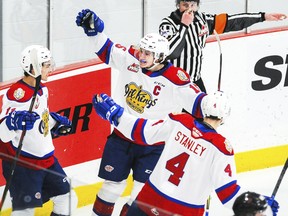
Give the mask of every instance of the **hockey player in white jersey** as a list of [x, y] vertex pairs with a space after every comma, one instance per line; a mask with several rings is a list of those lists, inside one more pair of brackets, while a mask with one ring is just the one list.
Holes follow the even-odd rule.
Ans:
[[[76, 24], [82, 27], [92, 43], [91, 45], [100, 59], [107, 64], [119, 70], [119, 76], [116, 86], [113, 86], [114, 90], [114, 98], [127, 112], [139, 117], [156, 119], [161, 118], [171, 112], [179, 112], [183, 108], [190, 113], [200, 118], [202, 117], [200, 106], [201, 100], [205, 94], [200, 91], [199, 88], [190, 81], [190, 77], [183, 69], [175, 67], [166, 61], [166, 57], [169, 51], [169, 45], [167, 39], [155, 33], [145, 35], [140, 41], [139, 47], [136, 48], [132, 46], [128, 48], [120, 44], [112, 42], [104, 33], [104, 22], [93, 12], [87, 9], [81, 11], [76, 18]], [[119, 130], [115, 129], [107, 140], [100, 165], [99, 176], [105, 180], [102, 187], [98, 193], [93, 208], [93, 215], [111, 215], [116, 201], [122, 194], [126, 186], [126, 180], [132, 169], [133, 171], [133, 187], [131, 198], [121, 211], [121, 215], [125, 215], [125, 213], [136, 196], [148, 178], [159, 158], [164, 146], [162, 141], [156, 145], [145, 147], [138, 145], [133, 145], [133, 141], [125, 137]]]
[[[66, 135], [70, 133], [72, 127], [71, 122], [67, 117], [59, 115], [58, 113], [49, 111], [48, 100], [49, 95], [47, 87], [39, 80], [47, 81], [49, 75], [53, 69], [53, 63], [50, 51], [45, 47], [38, 45], [32, 45], [24, 49], [21, 55], [21, 65], [24, 71], [24, 77], [12, 85], [3, 97], [2, 111], [0, 117], [0, 149], [2, 164], [3, 174], [9, 186], [9, 190], [12, 202], [12, 216], [34, 216], [34, 209], [41, 206], [50, 199], [53, 203], [53, 211], [50, 216], [69, 216], [73, 210], [77, 208], [77, 198], [76, 193], [72, 190], [65, 173], [54, 154], [54, 147], [52, 139], [52, 134], [59, 136]], [[19, 160], [15, 167], [15, 171], [12, 176], [11, 165], [18, 157]], [[21, 149], [19, 143], [23, 134], [25, 134], [23, 140]], [[21, 150], [19, 157], [16, 156], [18, 152], [18, 146]], [[37, 87], [39, 82], [39, 89]]]
[[[93, 98], [93, 103], [95, 110], [101, 117], [110, 121], [120, 131], [126, 136], [140, 145], [147, 146], [152, 143], [165, 142], [165, 146], [159, 160], [152, 173], [130, 208], [127, 214], [129, 216], [144, 216], [149, 215], [153, 216], [157, 215], [161, 216], [176, 215], [186, 216], [190, 215], [197, 216], [203, 216], [206, 201], [211, 192], [214, 190], [222, 204], [232, 209], [235, 198], [244, 191], [237, 183], [236, 170], [234, 158], [234, 151], [228, 140], [216, 131], [219, 126], [224, 123], [225, 119], [230, 113], [230, 108], [227, 97], [223, 92], [218, 91], [204, 97], [201, 104], [204, 117], [204, 121], [198, 121], [188, 114], [169, 114], [166, 118], [155, 120], [140, 118], [127, 113], [109, 97], [105, 94], [98, 95]], [[269, 197], [265, 197], [271, 207], [275, 216], [279, 207], [277, 201]]]

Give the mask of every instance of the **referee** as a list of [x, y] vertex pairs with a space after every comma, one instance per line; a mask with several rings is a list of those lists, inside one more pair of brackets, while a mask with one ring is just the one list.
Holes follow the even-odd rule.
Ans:
[[201, 76], [201, 72], [203, 53], [203, 49], [205, 46], [207, 37], [213, 33], [215, 28], [217, 33], [221, 34], [221, 33], [233, 31], [238, 31], [248, 27], [256, 23], [265, 21], [272, 21], [286, 19], [286, 15], [278, 13], [270, 14], [261, 12], [257, 13], [246, 13], [231, 15], [225, 13], [216, 15], [214, 14], [208, 14], [198, 11], [200, 0], [176, 0], [176, 7], [178, 8], [167, 17], [163, 19], [159, 27], [159, 33], [170, 41], [170, 54], [168, 57], [175, 66], [180, 67], [187, 71], [190, 75], [193, 82], [197, 84], [202, 91], [207, 92]]

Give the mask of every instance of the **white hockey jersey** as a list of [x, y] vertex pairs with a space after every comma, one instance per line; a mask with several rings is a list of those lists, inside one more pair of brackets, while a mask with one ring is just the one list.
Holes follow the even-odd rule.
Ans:
[[[162, 212], [160, 215], [166, 215], [167, 211], [174, 214], [185, 216], [185, 215], [202, 216], [204, 212], [204, 207], [207, 199], [212, 191], [214, 190], [223, 204], [234, 202], [235, 195], [239, 192], [240, 187], [237, 183], [233, 148], [225, 138], [203, 123], [198, 122], [191, 116], [187, 114], [170, 114], [166, 119], [160, 120], [149, 120], [141, 118], [137, 118], [129, 114], [124, 112], [120, 119], [117, 129], [126, 136], [139, 144], [146, 145], [150, 143], [165, 142], [165, 147], [156, 166], [142, 190], [138, 195], [137, 200], [139, 207], [149, 215]], [[140, 203], [144, 203], [143, 207]]]
[[202, 116], [200, 105], [200, 101], [205, 94], [199, 90], [199, 88], [190, 82], [190, 77], [183, 69], [174, 67], [171, 63], [167, 63], [161, 70], [153, 72], [140, 68], [137, 52], [132, 46], [129, 49], [119, 44], [114, 44], [104, 33], [100, 33], [95, 37], [90, 37], [97, 54], [102, 61], [114, 68], [119, 70], [119, 77], [116, 86], [113, 86], [114, 92], [113, 98], [115, 102], [122, 106], [127, 112], [139, 117], [154, 119], [163, 117], [171, 112], [181, 112], [183, 108], [197, 117], [201, 118]]
[[[33, 163], [46, 168], [52, 165], [54, 161], [53, 157], [54, 151], [54, 147], [50, 130], [54, 126], [56, 122], [49, 114], [48, 101], [48, 88], [41, 83], [37, 94], [33, 109], [33, 111], [39, 114], [40, 118], [35, 123], [33, 129], [26, 131], [23, 141], [23, 145], [20, 159], [25, 160], [30, 163]], [[28, 85], [21, 80], [20, 80], [9, 88], [7, 92], [3, 97], [3, 104], [0, 119], [2, 120], [0, 128], [1, 132], [0, 137], [2, 141], [1, 146], [0, 151], [13, 157], [19, 144], [20, 137], [22, 133], [22, 130], [11, 131], [7, 128], [5, 116], [6, 116], [11, 112], [15, 110], [23, 111], [24, 110], [28, 111], [29, 109], [34, 91], [34, 88]]]

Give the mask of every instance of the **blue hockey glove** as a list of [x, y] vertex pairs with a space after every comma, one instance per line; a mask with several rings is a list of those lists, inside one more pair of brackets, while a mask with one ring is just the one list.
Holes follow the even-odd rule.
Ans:
[[99, 32], [101, 33], [104, 29], [104, 22], [92, 11], [88, 9], [85, 9], [78, 13], [78, 15], [76, 18], [76, 22], [77, 26], [81, 26], [84, 30], [85, 34], [88, 36], [95, 36]]
[[273, 216], [277, 216], [277, 213], [279, 208], [279, 204], [274, 198], [266, 196], [264, 196], [268, 204], [271, 208], [273, 212]]
[[98, 94], [94, 96], [92, 101], [93, 105], [94, 108], [97, 114], [104, 119], [107, 120], [112, 124], [112, 123], [116, 126], [118, 126], [118, 118], [122, 116], [124, 109], [124, 108], [114, 102], [112, 98], [105, 94]]
[[40, 117], [36, 112], [20, 111], [14, 111], [10, 113], [9, 114], [6, 118], [6, 124], [9, 130], [30, 130], [33, 128], [35, 121], [39, 119]]
[[50, 112], [51, 117], [56, 121], [56, 122], [55, 126], [51, 129], [52, 134], [58, 136], [64, 136], [70, 134], [72, 131], [72, 124], [70, 120], [65, 116], [62, 116], [55, 112]]

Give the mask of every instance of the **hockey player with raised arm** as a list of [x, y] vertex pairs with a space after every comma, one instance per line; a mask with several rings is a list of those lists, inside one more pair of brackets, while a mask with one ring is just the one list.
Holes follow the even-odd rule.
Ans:
[[[110, 97], [105, 94], [96, 95], [93, 99], [93, 105], [95, 110], [103, 119], [107, 119], [120, 131], [128, 138], [145, 147], [154, 143], [165, 142], [165, 146], [159, 160], [152, 173], [130, 208], [127, 214], [129, 216], [152, 216], [159, 215], [166, 216], [171, 215], [192, 216], [203, 216], [205, 203], [209, 195], [214, 190], [222, 204], [232, 209], [233, 202], [239, 194], [242, 194], [243, 190], [237, 183], [236, 170], [233, 149], [228, 140], [216, 131], [219, 126], [224, 123], [225, 118], [229, 116], [230, 112], [230, 108], [227, 97], [223, 92], [218, 91], [204, 97], [201, 104], [204, 117], [204, 121], [198, 121], [189, 114], [170, 114], [162, 119], [145, 119], [134, 116], [124, 111], [122, 107], [115, 103]], [[265, 197], [271, 207], [275, 216], [279, 208], [278, 202], [269, 197]]]
[[[11, 85], [7, 92], [3, 97], [3, 103], [0, 116], [0, 149], [3, 173], [9, 190], [12, 202], [12, 216], [34, 216], [35, 207], [41, 207], [47, 201], [52, 200], [53, 204], [53, 211], [50, 216], [68, 216], [76, 208], [78, 203], [76, 193], [72, 190], [65, 173], [54, 154], [54, 147], [52, 138], [52, 134], [58, 136], [68, 135], [71, 131], [72, 126], [70, 121], [67, 117], [59, 115], [58, 113], [49, 111], [48, 100], [49, 96], [48, 89], [41, 81], [47, 81], [49, 75], [53, 69], [53, 62], [50, 51], [45, 47], [38, 45], [32, 45], [25, 48], [22, 53], [20, 62], [24, 73], [23, 78]], [[17, 161], [15, 168], [12, 173], [13, 164]], [[5, 199], [2, 195], [1, 208]]]
[[[108, 38], [104, 32], [104, 22], [92, 11], [88, 9], [80, 11], [76, 19], [76, 24], [82, 27], [89, 38], [96, 53], [101, 60], [112, 67], [118, 69], [119, 75], [116, 86], [113, 86], [115, 100], [129, 113], [139, 117], [156, 119], [161, 118], [171, 112], [179, 112], [183, 108], [195, 116], [201, 118], [200, 101], [205, 94], [201, 92], [197, 86], [190, 82], [190, 77], [183, 69], [175, 67], [166, 61], [166, 57], [169, 51], [169, 45], [167, 39], [155, 33], [151, 33], [144, 36], [140, 41], [139, 47], [125, 47], [121, 44], [115, 43]], [[121, 215], [124, 215], [153, 170], [164, 147], [163, 142], [159, 142], [155, 145], [147, 147], [139, 145], [133, 145], [134, 141], [126, 137], [116, 128], [108, 138], [103, 153], [99, 172], [99, 176], [105, 180], [102, 187], [98, 193], [93, 208], [93, 215], [111, 215], [116, 201], [122, 194], [126, 186], [126, 180], [132, 169], [133, 172], [133, 187], [130, 200], [122, 209]]]
[[187, 71], [191, 77], [192, 81], [199, 86], [199, 87], [204, 93], [206, 90], [201, 74], [203, 55], [203, 51], [206, 44], [207, 37], [213, 34], [214, 30], [219, 34], [235, 31], [239, 31], [252, 25], [260, 22], [269, 21], [277, 21], [286, 19], [287, 15], [280, 13], [266, 13], [262, 12], [256, 13], [243, 13], [230, 15], [226, 13], [218, 14], [211, 14], [199, 11], [200, 0], [175, 0], [177, 9], [168, 16], [163, 18], [159, 26], [159, 33], [163, 36], [168, 39], [170, 46], [170, 52], [168, 57], [175, 66], [180, 67]]

